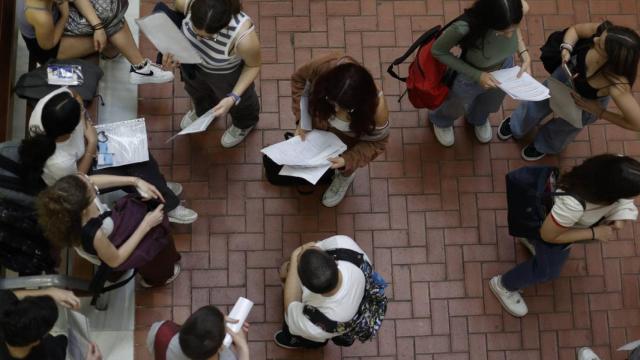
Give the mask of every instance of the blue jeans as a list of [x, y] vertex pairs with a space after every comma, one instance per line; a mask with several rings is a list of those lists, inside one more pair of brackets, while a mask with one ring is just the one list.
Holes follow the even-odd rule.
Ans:
[[548, 243], [540, 239], [530, 239], [531, 243], [535, 246], [536, 254], [526, 261], [519, 264], [502, 276], [502, 284], [508, 291], [517, 291], [538, 283], [552, 280], [558, 277], [564, 264], [569, 256], [570, 250], [568, 244], [554, 244]]
[[[539, 129], [534, 141], [535, 148], [539, 151], [548, 154], [556, 154], [562, 151], [577, 135], [582, 129], [576, 128], [564, 119], [560, 118], [553, 118]], [[511, 130], [515, 138], [522, 138], [552, 112], [548, 99], [536, 102], [523, 101], [511, 115]], [[582, 115], [582, 123], [584, 127], [596, 121], [597, 116], [583, 110]], [[561, 67], [558, 67], [551, 76], [556, 79], [566, 83], [567, 77]], [[606, 107], [610, 97], [604, 97], [599, 99], [601, 106]], [[543, 83], [547, 85], [546, 79]]]
[[[490, 114], [499, 110], [505, 95], [503, 91], [497, 88], [486, 90], [479, 83], [462, 73], [458, 73], [446, 99], [438, 108], [433, 111], [429, 111], [428, 116], [429, 120], [436, 126], [440, 128], [444, 128], [451, 127], [456, 119], [464, 115], [468, 122], [475, 126], [480, 126], [485, 124]], [[501, 68], [508, 68], [513, 66], [513, 56], [506, 59]]]

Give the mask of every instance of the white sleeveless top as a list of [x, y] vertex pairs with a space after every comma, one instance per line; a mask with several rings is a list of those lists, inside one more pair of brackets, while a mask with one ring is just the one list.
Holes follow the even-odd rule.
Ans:
[[232, 55], [233, 49], [231, 45], [235, 46], [245, 35], [255, 30], [254, 24], [246, 31], [238, 35], [238, 31], [245, 22], [252, 19], [242, 11], [232, 17], [228, 26], [218, 32], [215, 40], [196, 37], [196, 33], [191, 21], [191, 13], [189, 13], [182, 23], [182, 31], [191, 44], [199, 53], [203, 59], [202, 63], [198, 64], [202, 69], [210, 73], [231, 73], [242, 65], [242, 58], [235, 53]]

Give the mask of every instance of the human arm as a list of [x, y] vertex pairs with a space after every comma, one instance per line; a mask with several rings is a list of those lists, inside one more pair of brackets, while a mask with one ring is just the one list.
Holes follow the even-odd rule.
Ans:
[[62, 306], [71, 309], [79, 309], [80, 305], [80, 300], [75, 295], [72, 291], [70, 291], [53, 287], [48, 288], [31, 290], [17, 290], [13, 291], [18, 299], [22, 299], [26, 297], [49, 296], [57, 303]]
[[[93, 28], [100, 27], [101, 24], [104, 28], [104, 25], [100, 19], [99, 19], [93, 6], [89, 0], [75, 0], [74, 5], [82, 15]], [[99, 52], [103, 50], [107, 43], [107, 36], [103, 27], [99, 29], [94, 31], [93, 37], [94, 41], [94, 46], [95, 50]]]
[[146, 198], [160, 199], [163, 203], [165, 200], [155, 186], [140, 178], [127, 176], [107, 175], [91, 175], [89, 177], [92, 183], [99, 189], [133, 186]]
[[[235, 332], [230, 328], [226, 326], [226, 331], [232, 338], [234, 347], [235, 347], [237, 355], [237, 360], [250, 360], [250, 353], [248, 344], [247, 339], [247, 334], [249, 330], [249, 323], [245, 322], [239, 331]], [[237, 323], [239, 321], [234, 319], [225, 318], [225, 322], [233, 322]]]
[[77, 161], [77, 165], [78, 171], [84, 174], [88, 174], [90, 170], [97, 153], [97, 136], [96, 129], [88, 118], [84, 117], [80, 120], [84, 122], [84, 125], [85, 151], [82, 157]]
[[[579, 23], [581, 24], [576, 24], [568, 28], [565, 32], [563, 40], [563, 44], [566, 44], [573, 48], [579, 39], [586, 39], [592, 37], [596, 33], [598, 29], [599, 23]], [[569, 61], [571, 56], [571, 51], [563, 48], [561, 52], [562, 61], [565, 63]]]
[[84, 360], [102, 360], [102, 355], [96, 343], [90, 342], [88, 351], [86, 355], [86, 359]]
[[459, 45], [459, 44], [468, 33], [470, 29], [468, 23], [464, 21], [456, 21], [447, 28], [442, 33], [433, 44], [431, 51], [432, 55], [441, 63], [458, 72], [464, 74], [478, 82], [483, 72], [451, 53], [452, 49]]
[[545, 242], [557, 244], [564, 244], [587, 240], [598, 240], [604, 242], [610, 240], [613, 235], [613, 230], [617, 228], [618, 224], [604, 225], [599, 225], [592, 228], [568, 228], [560, 225], [552, 219], [552, 215], [550, 213], [545, 220], [540, 231], [540, 235]]
[[531, 58], [524, 40], [521, 29], [519, 25], [516, 31], [518, 42], [518, 55], [521, 61], [521, 68], [517, 76], [518, 78], [522, 76], [525, 72], [527, 73], [531, 73]]
[[623, 128], [634, 131], [640, 131], [640, 106], [634, 97], [628, 84], [617, 84], [610, 87], [609, 94], [621, 113], [604, 109], [597, 100], [591, 100], [583, 98], [576, 94], [572, 95], [577, 106], [582, 109]]
[[98, 230], [94, 239], [94, 247], [99, 258], [111, 268], [116, 268], [126, 261], [147, 233], [154, 227], [158, 225], [162, 222], [164, 215], [164, 205], [160, 204], [153, 211], [148, 212], [131, 236], [117, 249], [102, 231]]
[[48, 50], [54, 48], [59, 42], [64, 32], [65, 26], [69, 16], [69, 3], [66, 1], [56, 5], [60, 12], [60, 17], [56, 23], [53, 22], [53, 18], [51, 13], [47, 11], [37, 11], [33, 10], [25, 13], [26, 21], [34, 27], [37, 43], [43, 49]]
[[182, 14], [187, 15], [189, 9], [189, 2], [190, 4], [191, 0], [175, 0], [174, 5], [174, 9], [178, 12]]

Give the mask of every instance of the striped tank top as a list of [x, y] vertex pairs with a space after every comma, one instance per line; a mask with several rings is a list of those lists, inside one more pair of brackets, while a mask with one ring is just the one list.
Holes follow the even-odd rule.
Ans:
[[256, 29], [253, 23], [250, 28], [241, 34], [238, 31], [245, 22], [252, 19], [243, 12], [232, 16], [230, 24], [213, 36], [214, 39], [208, 39], [197, 36], [191, 21], [191, 13], [183, 20], [182, 27], [183, 33], [194, 48], [198, 51], [202, 58], [202, 63], [198, 64], [202, 69], [210, 73], [231, 73], [242, 65], [242, 58], [235, 53], [231, 54], [233, 51], [232, 45], [234, 46], [247, 34]]

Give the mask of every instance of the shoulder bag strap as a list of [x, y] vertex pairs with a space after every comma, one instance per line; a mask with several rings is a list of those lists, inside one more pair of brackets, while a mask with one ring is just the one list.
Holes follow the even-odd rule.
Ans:
[[335, 321], [328, 318], [328, 317], [315, 307], [310, 305], [304, 305], [303, 313], [307, 319], [327, 333], [337, 333], [337, 328], [339, 323]]
[[363, 254], [353, 250], [344, 248], [338, 248], [325, 251], [330, 255], [336, 260], [346, 261], [351, 263], [361, 269], [362, 264], [366, 262]]

